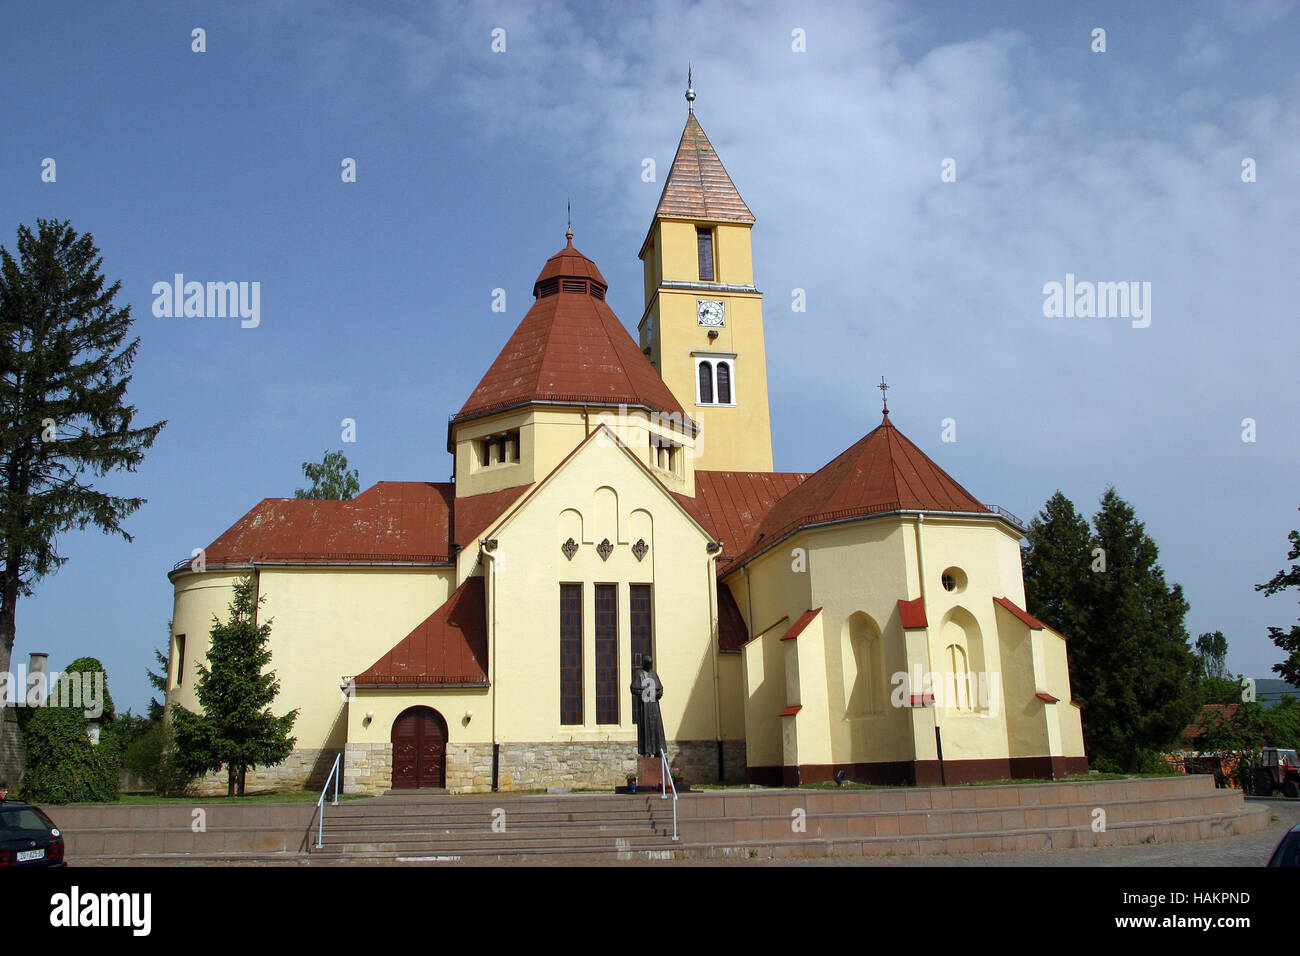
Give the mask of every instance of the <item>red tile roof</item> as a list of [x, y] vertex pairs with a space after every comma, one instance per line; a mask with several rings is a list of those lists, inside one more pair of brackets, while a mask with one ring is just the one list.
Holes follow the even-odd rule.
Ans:
[[801, 711], [803, 705], [798, 704], [794, 705], [790, 705], [786, 707], [780, 712], [779, 716], [792, 716]]
[[477, 535], [485, 532], [532, 486], [524, 484], [488, 493], [455, 499], [454, 504], [454, 541], [464, 548], [473, 547]]
[[719, 564], [721, 570], [729, 567], [749, 545], [761, 521], [776, 503], [809, 476], [803, 473], [774, 473], [716, 471], [696, 471], [696, 499], [691, 500], [698, 521], [726, 546]]
[[[208, 566], [246, 566], [252, 563], [332, 564], [369, 563], [447, 564], [452, 561], [451, 543], [472, 548], [475, 535], [485, 530], [528, 489], [525, 485], [456, 500], [452, 483], [379, 482], [350, 501], [266, 498], [203, 550]], [[175, 569], [184, 569], [190, 561], [181, 561]]]
[[823, 608], [819, 606], [818, 608], [806, 610], [786, 632], [779, 640], [783, 641], [796, 639], [799, 635], [820, 612]]
[[720, 581], [716, 583], [718, 598], [718, 632], [719, 650], [724, 651], [739, 651], [749, 638], [744, 619], [737, 605], [729, 587]]
[[798, 529], [820, 523], [899, 510], [993, 513], [950, 477], [893, 426], [886, 414], [878, 427], [779, 500], [762, 521], [755, 536], [739, 558], [746, 560]]
[[1043, 629], [1045, 626], [1042, 622], [1007, 599], [995, 597], [993, 602], [1003, 607], [1019, 619], [1031, 629]]
[[[558, 279], [558, 292], [538, 297], [453, 421], [461, 420], [538, 401], [579, 404], [628, 405], [685, 416], [680, 404], [604, 299], [591, 294], [588, 280], [603, 282], [594, 264], [570, 244], [547, 262], [537, 280]], [[566, 291], [566, 280], [580, 281], [583, 291]]]
[[379, 482], [349, 501], [266, 498], [203, 550], [207, 565], [245, 565], [251, 562], [344, 563], [359, 561], [446, 563], [449, 559], [449, 523], [454, 492], [451, 484], [418, 482]]
[[695, 116], [692, 112], [688, 117], [677, 151], [654, 215], [669, 217], [754, 223], [754, 216], [743, 200]]
[[923, 599], [919, 597], [910, 601], [899, 599], [898, 604], [901, 622], [904, 629], [926, 628], [928, 624], [923, 604]]
[[1208, 729], [1208, 718], [1213, 713], [1223, 720], [1230, 722], [1234, 720], [1240, 705], [1236, 704], [1205, 704], [1193, 723], [1187, 726], [1183, 733], [1184, 740], [1191, 741], [1205, 734]]
[[1039, 699], [1049, 703], [1054, 703], [1059, 702], [1060, 699], [1046, 692], [1038, 692], [1034, 695]]
[[354, 678], [357, 686], [406, 686], [462, 684], [486, 685], [487, 643], [484, 581], [482, 577], [470, 577], [465, 580], [446, 602], [368, 669]]

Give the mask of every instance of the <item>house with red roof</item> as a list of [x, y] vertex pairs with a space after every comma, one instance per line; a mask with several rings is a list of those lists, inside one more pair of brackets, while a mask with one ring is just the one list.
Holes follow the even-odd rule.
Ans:
[[606, 302], [607, 283], [595, 263], [567, 241], [537, 274], [530, 308], [447, 427], [451, 482], [379, 482], [348, 502], [266, 498], [170, 575], [175, 600], [168, 701], [197, 709], [192, 677], [214, 615], [223, 617], [236, 579], [251, 574], [268, 618], [282, 710], [298, 707], [297, 748], [285, 764], [253, 771], [251, 785], [320, 786], [338, 759], [348, 793], [420, 788], [466, 791], [615, 786], [638, 774], [637, 702], [629, 689], [647, 659], [660, 678], [667, 759], [689, 780], [791, 785], [833, 779], [916, 784], [1062, 775], [1087, 769], [1078, 709], [1071, 701], [1064, 637], [1025, 612], [1017, 518], [974, 497], [897, 429], [885, 408], [879, 425], [815, 472], [773, 472], [762, 306], [748, 241], [755, 221], [692, 111], [642, 249], [646, 304], [634, 337]]

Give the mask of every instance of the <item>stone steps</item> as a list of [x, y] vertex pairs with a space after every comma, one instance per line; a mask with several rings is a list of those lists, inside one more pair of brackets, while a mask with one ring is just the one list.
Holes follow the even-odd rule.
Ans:
[[[313, 862], [523, 862], [549, 858], [572, 863], [642, 860], [910, 854], [1028, 850], [1186, 840], [1252, 832], [1268, 822], [1263, 808], [1247, 807], [1237, 791], [1215, 791], [1209, 778], [1170, 778], [1033, 785], [877, 790], [727, 790], [689, 793], [678, 800], [680, 841], [671, 841], [672, 803], [655, 795], [573, 794], [439, 796], [416, 793], [397, 794], [327, 810], [325, 849], [313, 852]], [[492, 811], [504, 810], [508, 830], [491, 833]], [[1098, 807], [1105, 811], [1105, 831], [1092, 830]]]

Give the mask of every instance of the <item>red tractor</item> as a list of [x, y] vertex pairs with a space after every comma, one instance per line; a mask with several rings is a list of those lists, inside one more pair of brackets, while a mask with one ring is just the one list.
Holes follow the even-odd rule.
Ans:
[[1253, 780], [1255, 796], [1269, 796], [1276, 790], [1280, 789], [1287, 798], [1300, 797], [1300, 760], [1295, 749], [1264, 748], [1261, 755], [1263, 764], [1255, 770]]

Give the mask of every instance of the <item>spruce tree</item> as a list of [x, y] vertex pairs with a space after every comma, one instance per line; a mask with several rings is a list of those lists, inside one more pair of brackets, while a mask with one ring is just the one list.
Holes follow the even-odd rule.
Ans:
[[[1270, 639], [1287, 657], [1281, 662], [1272, 666], [1272, 670], [1291, 685], [1300, 685], [1300, 625], [1292, 625], [1288, 632], [1277, 626], [1269, 627]], [[1256, 591], [1263, 591], [1267, 597], [1292, 587], [1300, 588], [1300, 564], [1293, 564], [1289, 570], [1279, 570], [1270, 581], [1256, 586]], [[1292, 561], [1300, 560], [1300, 532], [1292, 530], [1288, 536], [1291, 546], [1287, 560]]]
[[15, 256], [0, 246], [0, 672], [8, 671], [16, 632], [17, 598], [32, 595], [34, 583], [66, 562], [56, 549], [59, 534], [91, 526], [131, 541], [121, 523], [144, 503], [144, 498], [118, 497], [94, 490], [88, 477], [136, 469], [166, 422], [133, 428], [136, 409], [124, 400], [140, 339], [127, 339], [131, 326], [130, 308], [113, 305], [121, 284], [106, 285], [101, 258], [90, 234], [80, 235], [65, 222], [38, 220], [37, 233], [20, 225]]
[[1171, 746], [1196, 710], [1198, 668], [1183, 621], [1188, 608], [1179, 585], [1168, 586], [1158, 562], [1158, 549], [1127, 503], [1108, 487], [1091, 527], [1058, 490], [1030, 525], [1023, 555], [1027, 610], [1066, 636], [1072, 695], [1081, 705], [1086, 749], [1093, 763], [1130, 771], [1137, 770], [1142, 751]]
[[1089, 677], [1096, 683], [1084, 718], [1085, 730], [1098, 754], [1128, 771], [1137, 770], [1141, 751], [1174, 745], [1196, 710], [1196, 663], [1184, 623], [1188, 607], [1180, 585], [1167, 586], [1158, 560], [1158, 549], [1128, 503], [1109, 487], [1093, 520], [1098, 544], [1103, 550], [1106, 570], [1092, 573], [1089, 651], [1095, 655]]
[[272, 658], [268, 643], [271, 630], [270, 622], [257, 623], [254, 578], [249, 574], [236, 582], [228, 620], [223, 623], [214, 617], [206, 665], [199, 664], [195, 690], [204, 713], [197, 715], [178, 705], [172, 707], [176, 743], [186, 769], [196, 774], [219, 771], [224, 765], [227, 772], [228, 796], [243, 795], [246, 770], [280, 764], [292, 751], [297, 739], [288, 736], [299, 713], [296, 709], [278, 718], [269, 709], [280, 690], [274, 672], [262, 673]]
[[1065, 636], [1072, 695], [1083, 708], [1085, 728], [1088, 702], [1098, 681], [1092, 674], [1096, 656], [1089, 640], [1090, 578], [1095, 560], [1093, 553], [1095, 542], [1088, 521], [1077, 512], [1072, 502], [1058, 489], [1046, 503], [1042, 511], [1031, 521], [1026, 535], [1027, 545], [1022, 552], [1022, 559], [1027, 611]]

